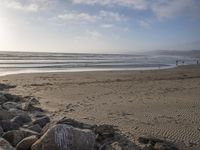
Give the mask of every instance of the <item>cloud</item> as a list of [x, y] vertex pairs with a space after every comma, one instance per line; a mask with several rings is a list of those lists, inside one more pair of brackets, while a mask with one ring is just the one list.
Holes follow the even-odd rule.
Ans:
[[77, 22], [75, 21], [84, 22], [94, 22], [99, 19], [98, 16], [87, 14], [89, 13], [64, 13], [66, 14], [61, 14], [57, 16], [59, 19], [69, 22]]
[[164, 20], [162, 19], [167, 19], [174, 18], [180, 16], [196, 17], [196, 14], [200, 13], [200, 5], [199, 1], [195, 0], [162, 0], [163, 1], [158, 1], [151, 6], [152, 10], [158, 18], [159, 19]]
[[146, 11], [152, 12], [157, 18], [161, 20], [174, 18], [176, 17], [183, 16], [194, 17], [198, 17], [197, 14], [200, 13], [200, 1], [198, 0], [72, 0], [74, 4], [78, 4], [95, 5], [110, 6], [127, 7], [131, 8], [135, 10]]
[[23, 0], [2, 0], [0, 3], [3, 6], [9, 9], [17, 10], [21, 11], [30, 12], [38, 12], [38, 11], [43, 9], [48, 8], [48, 6], [54, 2], [56, 2], [56, 0], [25, 0], [27, 1]]
[[101, 10], [101, 11], [96, 14], [85, 13], [81, 12], [82, 13], [76, 12], [69, 12], [62, 14], [57, 15], [57, 17], [56, 18], [63, 21], [67, 22], [71, 22], [76, 23], [74, 22], [83, 23], [93, 23], [101, 21], [104, 22], [114, 22], [112, 21], [116, 22], [123, 21], [127, 18], [123, 16], [116, 12], [108, 11]]
[[151, 29], [153, 22], [150, 20], [139, 20], [139, 25], [143, 28], [147, 29]]
[[114, 24], [103, 24], [101, 25], [100, 26], [100, 27], [105, 28], [110, 28], [114, 27]]
[[96, 39], [101, 37], [103, 35], [99, 32], [95, 31], [87, 31], [86, 34], [91, 38]]
[[84, 4], [93, 5], [97, 4], [102, 5], [115, 5], [132, 7], [136, 9], [146, 9], [146, 8], [148, 5], [148, 1], [146, 0], [73, 0], [73, 3], [78, 4]]

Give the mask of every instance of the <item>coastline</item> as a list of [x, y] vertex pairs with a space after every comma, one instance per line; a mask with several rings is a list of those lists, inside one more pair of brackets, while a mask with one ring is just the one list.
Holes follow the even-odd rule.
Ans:
[[96, 124], [101, 124], [105, 123], [114, 125], [124, 133], [129, 136], [130, 139], [135, 140], [141, 134], [154, 136], [167, 139], [177, 143], [184, 148], [200, 149], [200, 131], [198, 130], [200, 122], [199, 116], [200, 114], [200, 103], [199, 99], [200, 95], [200, 66], [194, 65], [168, 69], [137, 71], [123, 71], [79, 72], [57, 73], [44, 73], [22, 74], [10, 75], [1, 77], [0, 82], [7, 84], [16, 85], [17, 87], [9, 90], [10, 93], [26, 96], [28, 95], [38, 97], [44, 109], [48, 110], [54, 119], [57, 120], [63, 117], [70, 117], [87, 123]]

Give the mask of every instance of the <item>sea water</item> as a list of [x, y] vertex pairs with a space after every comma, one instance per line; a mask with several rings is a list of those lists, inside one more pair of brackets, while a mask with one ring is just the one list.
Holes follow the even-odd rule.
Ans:
[[161, 55], [144, 55], [122, 54], [88, 54], [84, 53], [84, 54], [78, 53], [80, 54], [72, 53], [45, 53], [11, 52], [0, 52], [0, 75], [14, 74], [23, 73], [27, 73], [50, 72], [71, 72], [94, 71], [117, 70], [141, 70], [158, 69], [162, 69], [171, 68], [176, 66], [176, 60], [179, 60], [179, 65], [195, 64], [195, 59], [191, 57], [183, 56]]

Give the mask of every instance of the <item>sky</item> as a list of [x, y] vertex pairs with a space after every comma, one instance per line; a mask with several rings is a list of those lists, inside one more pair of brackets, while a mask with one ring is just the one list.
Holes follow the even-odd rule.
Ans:
[[200, 49], [200, 0], [0, 0], [0, 51], [27, 51], [50, 52], [89, 53], [131, 53], [136, 51], [161, 50], [187, 50]]

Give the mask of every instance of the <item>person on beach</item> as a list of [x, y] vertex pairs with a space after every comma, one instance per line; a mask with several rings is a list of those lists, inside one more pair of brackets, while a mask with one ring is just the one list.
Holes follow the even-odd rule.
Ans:
[[178, 66], [178, 60], [176, 60], [176, 66]]
[[197, 60], [197, 66], [199, 64], [199, 60]]
[[182, 62], [183, 66], [185, 62], [183, 60]]

